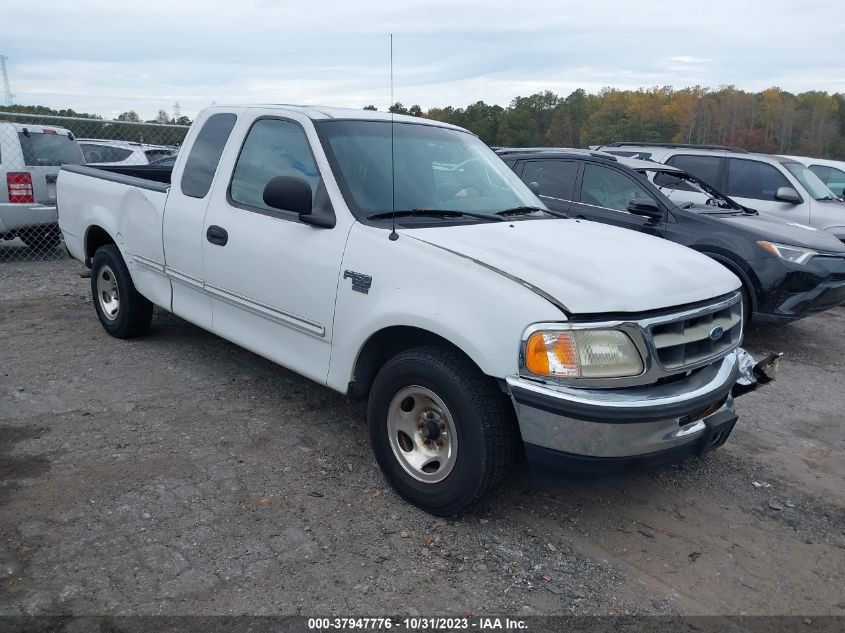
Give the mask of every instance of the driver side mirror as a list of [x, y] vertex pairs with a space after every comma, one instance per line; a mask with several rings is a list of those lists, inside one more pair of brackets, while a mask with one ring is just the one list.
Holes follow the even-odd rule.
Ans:
[[662, 219], [663, 213], [657, 202], [649, 198], [643, 198], [641, 199], [632, 199], [628, 204], [626, 208], [629, 213], [646, 217], [655, 220]]
[[776, 192], [774, 198], [778, 201], [794, 204], [801, 204], [802, 199], [798, 192], [793, 187], [779, 187]]
[[269, 206], [276, 209], [295, 212], [301, 216], [310, 214], [312, 210], [312, 191], [309, 183], [302, 178], [283, 176], [277, 176], [268, 181], [263, 192], [263, 201]]
[[529, 188], [533, 194], [539, 196], [540, 194], [540, 188], [539, 183], [535, 182], [537, 181], [533, 181], [527, 184]]

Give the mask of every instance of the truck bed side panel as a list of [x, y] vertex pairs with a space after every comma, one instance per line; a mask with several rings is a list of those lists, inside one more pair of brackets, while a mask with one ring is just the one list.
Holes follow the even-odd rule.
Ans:
[[93, 227], [100, 227], [114, 240], [127, 264], [134, 283], [139, 292], [157, 305], [170, 309], [171, 301], [171, 285], [164, 273], [164, 256], [162, 238], [162, 221], [167, 195], [165, 186], [158, 183], [126, 184], [136, 179], [111, 179], [112, 175], [100, 176], [95, 169], [76, 167], [72, 169], [63, 168], [58, 180], [59, 224], [69, 251], [77, 260], [87, 260], [86, 245]]

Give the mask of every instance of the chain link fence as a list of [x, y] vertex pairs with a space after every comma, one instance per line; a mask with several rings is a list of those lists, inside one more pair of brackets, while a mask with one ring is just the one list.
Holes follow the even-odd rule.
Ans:
[[180, 125], [0, 112], [0, 267], [11, 262], [29, 262], [61, 259], [67, 257], [58, 226], [58, 213], [56, 205], [56, 187], [60, 166], [64, 164], [85, 164], [105, 167], [156, 164], [171, 165], [188, 130], [188, 126]]

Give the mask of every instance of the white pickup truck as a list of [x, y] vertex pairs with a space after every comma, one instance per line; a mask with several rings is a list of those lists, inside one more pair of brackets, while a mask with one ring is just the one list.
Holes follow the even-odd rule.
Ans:
[[461, 513], [502, 479], [515, 453], [523, 448], [532, 464], [569, 470], [604, 471], [698, 455], [723, 444], [734, 425], [733, 392], [748, 357], [738, 346], [742, 336], [742, 306], [737, 277], [707, 257], [659, 238], [551, 213], [492, 150], [464, 129], [428, 120], [347, 109], [290, 106], [214, 107], [198, 115], [172, 168], [64, 166], [58, 180], [59, 224], [70, 254], [90, 266], [94, 308], [106, 332], [119, 338], [141, 335], [149, 326], [154, 304], [337, 391], [368, 399], [369, 430], [375, 456], [388, 481], [407, 499], [435, 515]]

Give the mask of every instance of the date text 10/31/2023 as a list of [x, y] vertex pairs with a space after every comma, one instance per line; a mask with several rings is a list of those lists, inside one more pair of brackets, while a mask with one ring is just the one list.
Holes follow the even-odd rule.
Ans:
[[527, 630], [527, 624], [524, 620], [498, 617], [478, 617], [474, 618], [462, 617], [451, 618], [447, 617], [372, 618], [358, 617], [348, 618], [308, 618], [308, 630], [397, 630], [418, 631], [422, 630], [443, 631], [472, 630], [482, 631], [503, 630]]

